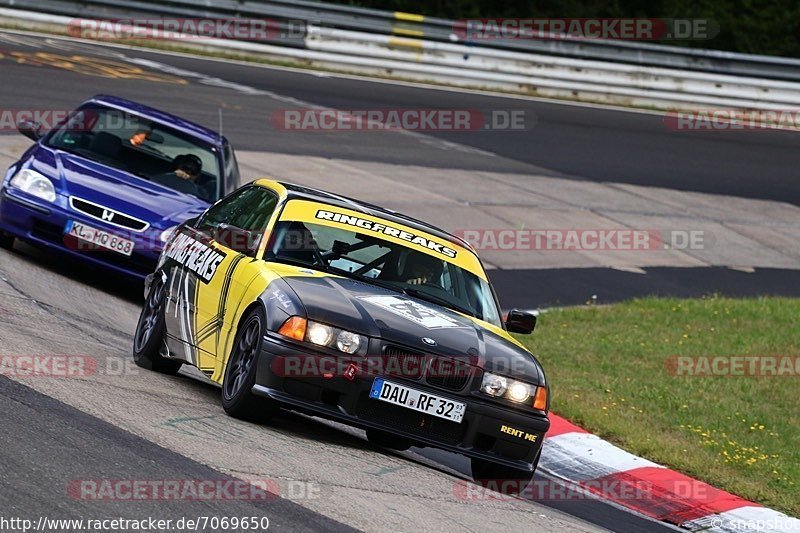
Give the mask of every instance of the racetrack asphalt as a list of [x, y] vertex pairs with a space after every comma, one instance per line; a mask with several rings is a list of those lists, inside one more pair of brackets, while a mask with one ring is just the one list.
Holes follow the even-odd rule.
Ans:
[[[7, 490], [0, 490], [0, 507], [4, 518], [19, 517], [37, 522], [43, 516], [51, 520], [75, 518], [144, 520], [147, 516], [177, 524], [180, 519], [196, 520], [200, 517], [245, 517], [268, 518], [270, 529], [297, 531], [356, 531], [351, 528], [273, 494], [255, 491], [250, 499], [219, 499], [174, 501], [165, 499], [95, 500], [97, 480], [130, 480], [147, 483], [174, 480], [186, 480], [196, 484], [212, 482], [219, 487], [237, 480], [76, 409], [0, 375], [0, 423], [3, 429], [0, 439], [0, 475]], [[127, 495], [126, 489], [119, 489], [120, 498]], [[268, 489], [272, 484], [264, 483]]]
[[[666, 130], [660, 115], [628, 112], [406, 86], [144, 52], [125, 54], [158, 63], [137, 69], [116, 57], [114, 49], [0, 32], [1, 109], [68, 109], [94, 93], [110, 93], [151, 104], [216, 128], [222, 108], [224, 132], [239, 149], [441, 168], [526, 173], [585, 181], [612, 181], [800, 203], [795, 177], [796, 137], [787, 132], [681, 133]], [[149, 467], [116, 459], [113, 454], [71, 457], [78, 470], [58, 472], [60, 482], [94, 469], [122, 477], [186, 469], [190, 476], [202, 463], [222, 475], [254, 474], [317, 481], [328, 491], [322, 501], [300, 501], [304, 508], [361, 529], [383, 530], [396, 523], [442, 529], [447, 525], [471, 531], [505, 523], [528, 524], [542, 530], [568, 529], [590, 531], [599, 527], [619, 531], [665, 531], [669, 529], [600, 502], [575, 501], [504, 504], [489, 508], [450, 502], [441, 495], [467, 474], [462, 461], [434, 453], [394, 455], [367, 446], [361, 436], [334, 425], [291, 415], [273, 427], [245, 425], [223, 416], [216, 390], [193, 380], [134, 373], [96, 376], [83, 380], [24, 379], [26, 385], [71, 407], [56, 408], [67, 419], [41, 417], [36, 431], [22, 432], [18, 450], [7, 452], [15, 460], [42, 435], [58, 436], [67, 424], [84, 440], [100, 445], [97, 434], [82, 430], [82, 424], [110, 424], [174, 452], [188, 462], [163, 452]], [[136, 311], [137, 288], [113, 279], [102, 279], [19, 244], [14, 253], [0, 252], [0, 337], [4, 354], [81, 353], [105, 360], [127, 360]], [[299, 107], [295, 100], [346, 109], [416, 107], [494, 110], [524, 109], [530, 128], [523, 136], [516, 132], [428, 133], [424, 135], [298, 132], [288, 134], [269, 127], [272, 112]], [[579, 273], [543, 270], [524, 274], [545, 276], [550, 292], [519, 301], [522, 308], [551, 303], [578, 303], [588, 291], [568, 289]], [[600, 270], [581, 273], [611, 287], [620, 298], [635, 292], [635, 274]], [[12, 403], [7, 423], [20, 425], [36, 411], [21, 403]], [[521, 278], [504, 278], [509, 271], [494, 271], [499, 288], [514, 292]], [[288, 525], [303, 513], [287, 506], [274, 515]], [[677, 284], [674, 272], [664, 272], [661, 284], [643, 286], [642, 291]], [[766, 286], [789, 286], [791, 279], [776, 272]], [[43, 505], [57, 496], [43, 489], [37, 495]], [[123, 449], [135, 442], [115, 433]], [[57, 503], [66, 509], [77, 504], [63, 497]], [[53, 54], [72, 58], [73, 62], [53, 61]], [[43, 450], [54, 450], [56, 442], [42, 442]], [[432, 504], [437, 511], [419, 522]], [[46, 471], [31, 486], [47, 482]], [[87, 420], [75, 409], [103, 420]], [[187, 427], [174, 427], [177, 419], [186, 420]], [[226, 449], [234, 441], [241, 449]]]

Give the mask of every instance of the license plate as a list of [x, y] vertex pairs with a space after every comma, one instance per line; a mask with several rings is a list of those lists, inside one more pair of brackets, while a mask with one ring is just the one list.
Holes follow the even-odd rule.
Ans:
[[458, 423], [462, 422], [466, 409], [466, 404], [421, 391], [388, 381], [382, 378], [375, 378], [369, 396], [374, 399], [383, 401]]
[[71, 220], [66, 223], [65, 234], [78, 238], [78, 250], [96, 250], [101, 249], [113, 251], [127, 256], [131, 255], [134, 248], [134, 242], [102, 230], [77, 222]]

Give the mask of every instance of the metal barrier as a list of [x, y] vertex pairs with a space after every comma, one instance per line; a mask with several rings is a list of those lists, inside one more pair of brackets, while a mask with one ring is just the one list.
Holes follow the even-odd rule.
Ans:
[[192, 39], [192, 45], [293, 59], [310, 65], [481, 88], [522, 91], [534, 95], [666, 108], [701, 106], [717, 106], [762, 109], [783, 109], [800, 104], [800, 65], [799, 60], [665, 46], [637, 42], [564, 39], [487, 40], [476, 43], [463, 41], [454, 21], [407, 14], [301, 0], [215, 0], [213, 4], [199, 4], [194, 0], [27, 0], [22, 12], [15, 0], [0, 0], [0, 16], [65, 25], [73, 18], [122, 19], [164, 17], [199, 18], [268, 18], [284, 25], [297, 20], [307, 25], [307, 35], [257, 42], [246, 42], [218, 39]]

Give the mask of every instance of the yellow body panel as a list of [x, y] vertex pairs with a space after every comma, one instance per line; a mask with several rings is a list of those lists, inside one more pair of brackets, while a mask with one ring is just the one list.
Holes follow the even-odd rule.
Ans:
[[[215, 246], [227, 255], [217, 269], [217, 274], [207, 283], [197, 283], [194, 298], [196, 312], [194, 318], [195, 343], [198, 348], [198, 360], [200, 369], [206, 371], [214, 382], [222, 383], [228, 357], [232, 350], [238, 325], [248, 307], [260, 297], [274, 280], [287, 276], [336, 277], [335, 275], [291, 265], [264, 261], [247, 256], [215, 242]], [[326, 210], [388, 226], [440, 244], [455, 251], [455, 257], [446, 257], [422, 245], [383, 233], [377, 236], [450, 262], [486, 280], [486, 275], [476, 255], [471, 250], [418, 229], [364, 213], [324, 203], [298, 199], [294, 199], [285, 203], [280, 220], [293, 220], [341, 228], [367, 234], [371, 232], [344, 223], [317, 218], [318, 210]], [[501, 328], [473, 317], [463, 315], [479, 325], [518, 346], [525, 348], [506, 331]], [[265, 178], [256, 180], [255, 184], [273, 190], [279, 197], [279, 204], [283, 204], [288, 192], [281, 183]], [[269, 236], [278, 218], [274, 216], [264, 234]], [[257, 257], [262, 257], [268, 240], [263, 238]]]

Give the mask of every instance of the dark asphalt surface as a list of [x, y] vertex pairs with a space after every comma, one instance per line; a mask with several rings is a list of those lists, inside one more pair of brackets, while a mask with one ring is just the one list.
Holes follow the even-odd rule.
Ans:
[[635, 273], [607, 268], [590, 268], [523, 270], [490, 270], [490, 277], [504, 309], [519, 308], [527, 309], [560, 306], [581, 305], [589, 303], [606, 304], [638, 297], [653, 296], [694, 298], [716, 294], [733, 297], [780, 296], [800, 297], [800, 270], [758, 268], [751, 273], [720, 267], [679, 268], [657, 267], [645, 269], [646, 274]]
[[355, 531], [349, 527], [311, 511], [293, 502], [278, 497], [262, 501], [230, 500], [196, 501], [178, 500], [113, 501], [81, 499], [74, 485], [82, 480], [217, 480], [222, 481], [234, 479], [37, 392], [0, 375], [0, 420], [3, 430], [0, 434], [0, 475], [4, 487], [14, 490], [0, 490], [0, 509], [4, 518], [32, 519], [35, 524], [41, 515], [51, 519], [115, 519], [145, 520], [149, 517], [177, 522], [182, 518], [195, 520], [199, 517], [267, 517], [271, 528], [280, 531]]
[[[797, 183], [797, 135], [783, 132], [683, 133], [668, 131], [661, 116], [395, 85], [140, 52], [123, 52], [162, 63], [161, 75], [189, 81], [186, 85], [140, 79], [141, 75], [116, 72], [113, 78], [87, 75], [78, 68], [57, 68], [19, 59], [6, 53], [0, 59], [0, 109], [69, 109], [91, 94], [109, 93], [151, 104], [215, 128], [219, 127], [218, 109], [223, 109], [224, 131], [237, 148], [446, 168], [531, 173], [596, 181], [612, 181], [800, 203], [800, 188]], [[93, 514], [85, 503], [64, 498], [63, 480], [82, 476], [90, 466], [96, 477], [221, 476], [207, 468], [1, 378], [0, 393], [4, 398], [3, 421], [5, 425], [2, 468], [5, 487], [16, 487], [14, 492], [0, 490], [0, 504], [5, 509], [19, 509], [20, 514], [62, 513]], [[720, 290], [731, 291], [744, 282], [755, 295], [763, 290], [797, 294], [798, 278], [791, 272], [724, 273], [694, 269], [649, 269], [647, 276], [600, 269], [545, 271], [495, 271], [493, 275], [505, 307], [583, 303], [595, 293], [601, 303], [650, 293], [694, 296]], [[271, 125], [272, 112], [303, 107], [303, 102], [345, 109], [390, 108], [524, 110], [529, 127], [528, 131], [404, 134], [289, 132], [277, 130]], [[561, 510], [616, 531], [669, 530], [600, 502], [558, 502]], [[341, 527], [288, 502], [277, 500], [266, 513], [291, 529]], [[33, 44], [0, 42], [1, 49], [32, 54], [44, 51], [70, 56], [106, 57], [102, 47], [65, 45], [55, 40], [54, 48], [34, 39]], [[246, 94], [246, 89], [222, 87], [232, 81], [269, 94]], [[449, 141], [475, 150], [465, 150], [429, 140]], [[232, 510], [254, 510], [251, 504], [237, 503]], [[217, 515], [235, 514], [225, 509], [205, 509]], [[160, 505], [148, 503], [147, 512], [155, 516]], [[164, 505], [165, 518], [178, 512]], [[192, 73], [167, 74], [176, 67]], [[135, 515], [136, 507], [119, 510]]]
[[[89, 45], [71, 45], [65, 50], [54, 50], [63, 56], [95, 57], [118, 53], [160, 63], [147, 69], [169, 79], [189, 81], [182, 87], [168, 82], [143, 80], [127, 71], [110, 78], [80, 74], [86, 67], [58, 68], [20, 60], [7, 52], [1, 61], [0, 109], [41, 108], [69, 108], [94, 93], [113, 93], [162, 108], [215, 128], [219, 127], [219, 108], [223, 113], [224, 131], [238, 149], [258, 150], [450, 168], [535, 173], [583, 180], [608, 181], [800, 203], [798, 172], [800, 135], [783, 131], [677, 132], [665, 127], [663, 115], [563, 105], [553, 103], [390, 84], [377, 81], [338, 78], [312, 72], [292, 72], [226, 62], [105, 48]], [[475, 109], [489, 116], [493, 111], [523, 110], [528, 130], [518, 131], [425, 132], [426, 139], [391, 132], [288, 132], [273, 127], [272, 113], [304, 107], [303, 102], [340, 109]], [[430, 139], [448, 141], [492, 154], [470, 153], [431, 144]], [[34, 53], [43, 49], [0, 41], [0, 49]], [[247, 90], [223, 88], [232, 82], [267, 93], [248, 95]]]

